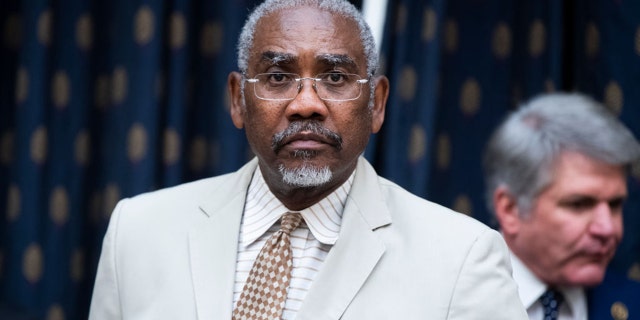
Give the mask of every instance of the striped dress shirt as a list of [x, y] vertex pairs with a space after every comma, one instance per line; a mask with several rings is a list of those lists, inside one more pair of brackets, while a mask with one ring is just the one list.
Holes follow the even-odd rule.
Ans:
[[[355, 171], [346, 182], [329, 195], [310, 207], [299, 211], [303, 218], [303, 222], [291, 235], [291, 242], [293, 258], [292, 276], [288, 294], [283, 313], [281, 319], [294, 319], [303, 302], [316, 274], [321, 267], [331, 247], [337, 240], [341, 225], [344, 206], [354, 178]], [[261, 249], [269, 237], [279, 229], [279, 219], [285, 212], [290, 212], [272, 193], [266, 184], [259, 168], [255, 172], [249, 187], [240, 229], [233, 301], [234, 308], [237, 303], [250, 271]]]

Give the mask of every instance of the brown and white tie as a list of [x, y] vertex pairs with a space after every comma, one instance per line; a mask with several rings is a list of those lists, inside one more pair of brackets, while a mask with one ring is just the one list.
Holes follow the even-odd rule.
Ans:
[[301, 214], [288, 212], [282, 216], [280, 229], [269, 238], [260, 252], [254, 263], [233, 313], [233, 320], [258, 319], [280, 319], [285, 304], [292, 268], [292, 258], [290, 234], [300, 223], [302, 219]]

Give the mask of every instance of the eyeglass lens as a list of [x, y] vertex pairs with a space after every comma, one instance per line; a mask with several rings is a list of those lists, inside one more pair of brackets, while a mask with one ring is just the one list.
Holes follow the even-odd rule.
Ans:
[[363, 82], [358, 75], [341, 73], [325, 73], [319, 74], [312, 78], [300, 78], [298, 74], [284, 73], [265, 73], [256, 75], [253, 82], [256, 96], [261, 99], [270, 100], [289, 100], [294, 99], [305, 84], [305, 81], [313, 81], [313, 86], [319, 98], [324, 100], [339, 101], [353, 100], [359, 98], [361, 91], [361, 85]]

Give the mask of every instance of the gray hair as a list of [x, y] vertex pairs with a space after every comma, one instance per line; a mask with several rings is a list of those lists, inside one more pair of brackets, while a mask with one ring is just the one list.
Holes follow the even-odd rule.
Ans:
[[363, 47], [367, 63], [367, 75], [374, 75], [378, 67], [378, 57], [374, 38], [370, 29], [358, 9], [346, 0], [268, 0], [257, 6], [247, 19], [239, 37], [238, 48], [238, 68], [243, 74], [247, 72], [250, 49], [252, 49], [256, 26], [259, 20], [271, 13], [284, 9], [305, 6], [311, 6], [337, 14], [353, 20], [358, 26]]
[[522, 215], [528, 215], [534, 200], [551, 182], [553, 165], [563, 151], [572, 151], [611, 165], [621, 166], [627, 168], [640, 159], [640, 146], [628, 128], [623, 124], [603, 105], [584, 95], [575, 93], [556, 93], [537, 96], [508, 116], [506, 120], [495, 131], [486, 148], [483, 161], [486, 187], [486, 200], [490, 210], [494, 210], [492, 198], [494, 190], [503, 185], [515, 197]]

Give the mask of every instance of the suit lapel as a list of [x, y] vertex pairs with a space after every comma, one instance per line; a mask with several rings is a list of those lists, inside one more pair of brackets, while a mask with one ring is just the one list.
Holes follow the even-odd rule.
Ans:
[[221, 183], [222, 187], [215, 190], [201, 203], [200, 207], [202, 214], [208, 217], [205, 222], [192, 229], [188, 235], [190, 259], [198, 319], [215, 319], [219, 318], [230, 319], [231, 317], [239, 229], [246, 195], [246, 190], [258, 162], [254, 160], [234, 174], [227, 176], [227, 180]]
[[384, 243], [374, 232], [377, 228], [391, 223], [390, 215], [384, 202], [379, 187], [377, 174], [364, 159], [360, 159], [353, 186], [345, 207], [339, 238], [329, 253], [322, 267], [317, 274], [301, 308], [298, 312], [297, 319], [339, 319], [371, 273], [385, 251]]
[[[378, 228], [391, 223], [390, 216], [379, 188], [378, 177], [374, 170], [362, 157], [359, 161], [355, 179], [345, 207], [339, 239], [328, 254], [323, 266], [317, 274], [296, 319], [337, 319], [343, 314], [371, 273], [385, 251], [384, 244], [374, 231]], [[191, 230], [188, 236], [191, 267], [198, 319], [231, 318], [238, 238], [246, 191], [258, 162], [254, 159], [236, 173], [228, 176], [226, 181], [222, 183], [223, 187], [213, 191], [201, 204], [202, 214], [208, 217], [205, 222]]]

